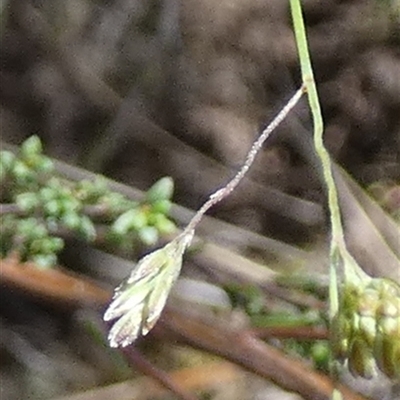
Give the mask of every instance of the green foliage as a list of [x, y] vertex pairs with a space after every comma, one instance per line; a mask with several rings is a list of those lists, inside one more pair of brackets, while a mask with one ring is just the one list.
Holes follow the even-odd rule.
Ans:
[[167, 201], [172, 197], [173, 191], [173, 180], [169, 177], [165, 177], [161, 179], [150, 188], [146, 195], [146, 198], [149, 203], [154, 204], [158, 202], [162, 202]]
[[173, 233], [176, 228], [174, 224], [167, 216], [170, 208], [173, 185], [171, 178], [163, 178], [150, 189], [142, 203], [136, 202], [110, 190], [105, 179], [100, 176], [93, 180], [84, 180], [77, 182], [66, 179], [56, 172], [53, 162], [42, 153], [42, 146], [38, 136], [33, 136], [23, 143], [17, 155], [7, 151], [0, 152], [0, 180], [2, 187], [1, 197], [2, 203], [0, 248], [1, 256], [5, 257], [12, 252], [16, 253], [22, 261], [29, 260], [43, 267], [50, 267], [56, 264], [58, 252], [63, 248], [65, 236], [74, 236], [86, 241], [115, 246], [126, 249], [138, 243], [153, 245], [158, 241], [160, 235]]
[[[242, 309], [248, 316], [252, 327], [259, 328], [292, 328], [294, 332], [296, 327], [326, 327], [327, 319], [324, 311], [318, 312], [311, 309], [293, 311], [293, 306], [290, 312], [285, 310], [280, 309], [272, 310], [268, 305], [263, 292], [258, 286], [252, 285], [229, 284], [224, 289], [228, 294], [234, 307]], [[288, 339], [280, 339], [277, 337], [282, 347], [288, 354], [312, 360], [316, 368], [325, 372], [329, 370], [329, 345], [327, 340], [320, 341]], [[310, 279], [303, 282], [296, 282], [296, 284], [304, 284], [301, 289], [307, 291]], [[318, 285], [315, 281], [313, 285], [314, 290]]]
[[223, 287], [229, 296], [233, 307], [241, 308], [245, 311], [247, 315], [252, 316], [256, 316], [265, 313], [265, 297], [263, 291], [258, 286], [252, 285], [248, 285], [230, 284]]
[[330, 367], [331, 347], [328, 340], [322, 340], [320, 341], [311, 341], [310, 346], [309, 353], [314, 364], [315, 368], [328, 374]]
[[283, 348], [287, 353], [295, 357], [304, 359], [309, 360], [313, 363], [314, 368], [325, 373], [329, 373], [330, 363], [330, 345], [328, 340], [321, 340], [317, 341], [313, 340], [305, 340], [285, 339], [280, 341]]

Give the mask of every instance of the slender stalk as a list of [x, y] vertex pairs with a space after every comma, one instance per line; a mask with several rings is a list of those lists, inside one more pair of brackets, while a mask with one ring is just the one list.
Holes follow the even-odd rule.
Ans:
[[330, 212], [332, 235], [332, 246], [338, 246], [342, 249], [346, 248], [344, 240], [344, 234], [340, 216], [340, 211], [337, 191], [333, 176], [331, 163], [329, 155], [323, 143], [323, 132], [324, 128], [322, 115], [309, 52], [306, 35], [300, 0], [290, 0], [291, 10], [296, 40], [300, 61], [302, 78], [306, 89], [314, 126], [314, 143], [316, 151], [322, 163], [324, 179], [326, 183], [328, 191], [328, 200]]
[[298, 90], [281, 110], [253, 144], [246, 157], [244, 164], [236, 174], [226, 185], [210, 195], [208, 199], [197, 212], [185, 228], [181, 235], [183, 236], [193, 232], [206, 212], [213, 206], [221, 201], [233, 191], [247, 173], [260, 149], [261, 149], [263, 144], [270, 135], [276, 129], [298, 102], [305, 91], [305, 87], [304, 85]]
[[[314, 126], [314, 146], [321, 163], [328, 194], [328, 203], [330, 214], [331, 231], [332, 233], [330, 251], [331, 265], [330, 274], [331, 282], [337, 282], [337, 274], [340, 267], [343, 266], [344, 277], [355, 281], [365, 278], [366, 275], [347, 250], [341, 218], [338, 195], [332, 171], [332, 165], [329, 154], [324, 145], [323, 140], [323, 132], [324, 128], [322, 115], [310, 57], [300, 0], [290, 0], [291, 11], [295, 35], [299, 56], [303, 83], [306, 88]], [[338, 295], [336, 285], [331, 285], [331, 316], [336, 313], [338, 304]]]
[[[309, 105], [311, 110], [314, 128], [314, 146], [322, 165], [324, 179], [327, 186], [331, 228], [330, 259], [329, 312], [331, 322], [339, 310], [338, 278], [337, 274], [341, 261], [340, 255], [347, 252], [344, 240], [344, 233], [341, 221], [338, 196], [332, 172], [332, 168], [328, 152], [326, 150], [323, 143], [323, 135], [324, 125], [310, 57], [303, 17], [300, 0], [290, 0], [290, 6], [295, 36], [300, 62], [303, 83], [306, 87]], [[332, 400], [342, 400], [341, 392], [335, 388], [332, 392]], [[334, 375], [335, 360], [331, 359], [331, 370]]]

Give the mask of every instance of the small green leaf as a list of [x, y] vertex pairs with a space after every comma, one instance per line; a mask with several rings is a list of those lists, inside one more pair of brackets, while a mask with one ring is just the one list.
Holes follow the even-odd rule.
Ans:
[[28, 166], [23, 162], [19, 160], [16, 160], [14, 164], [13, 173], [18, 183], [23, 183], [26, 181], [33, 181], [34, 179], [34, 175]]
[[12, 152], [8, 151], [1, 151], [0, 154], [0, 168], [6, 172], [7, 172], [11, 169], [16, 158], [14, 154]]
[[111, 212], [116, 213], [120, 213], [126, 211], [124, 210], [134, 209], [138, 207], [139, 203], [133, 201], [127, 200], [124, 196], [119, 193], [114, 192], [110, 192], [101, 199], [101, 203], [105, 205]]
[[55, 266], [57, 262], [57, 258], [55, 254], [40, 254], [32, 257], [32, 261], [39, 267], [44, 268], [42, 269], [47, 269]]
[[40, 202], [37, 193], [29, 192], [25, 193], [22, 193], [16, 196], [16, 203], [17, 205], [22, 211], [27, 212], [31, 212], [33, 211], [39, 206]]
[[95, 240], [97, 235], [95, 227], [93, 223], [89, 217], [85, 216], [81, 216], [80, 219], [79, 225], [77, 229], [78, 233], [86, 240], [89, 241], [93, 241]]
[[56, 237], [52, 237], [50, 238], [49, 247], [49, 252], [53, 252], [56, 253], [60, 251], [64, 248], [64, 244], [65, 244], [63, 239]]
[[153, 203], [157, 201], [163, 200], [167, 200], [171, 199], [173, 192], [174, 186], [172, 178], [168, 177], [164, 177], [155, 183], [149, 190], [146, 195], [146, 198], [149, 203]]
[[164, 199], [162, 200], [158, 200], [152, 203], [152, 211], [156, 213], [162, 214], [166, 214], [170, 211], [172, 204], [170, 200]]
[[43, 202], [47, 202], [54, 199], [55, 197], [55, 191], [52, 189], [48, 187], [43, 187], [40, 191], [40, 195]]
[[158, 230], [161, 234], [170, 234], [176, 231], [176, 225], [165, 216], [166, 215], [160, 214], [156, 214], [153, 221], [152, 222], [153, 224]]
[[67, 228], [73, 230], [80, 230], [81, 220], [82, 217], [78, 214], [74, 212], [68, 212], [63, 215], [61, 219], [61, 223]]
[[77, 212], [79, 211], [81, 207], [81, 203], [70, 194], [69, 194], [59, 199], [59, 204], [63, 213], [68, 212]]
[[55, 237], [49, 237], [51, 236], [34, 240], [33, 240], [29, 247], [29, 251], [32, 253], [49, 255], [47, 254], [53, 254], [59, 251], [63, 248], [64, 242], [62, 239]]
[[43, 173], [49, 174], [53, 172], [54, 168], [54, 165], [52, 160], [47, 157], [43, 156], [42, 156], [35, 161], [37, 161], [35, 167], [35, 168], [38, 172]]
[[139, 230], [143, 228], [147, 225], [147, 216], [142, 210], [138, 209], [131, 209], [122, 214], [113, 224], [111, 228], [113, 232], [119, 235], [123, 235], [127, 234], [130, 230]]
[[26, 140], [24, 142], [21, 146], [20, 153], [23, 158], [29, 158], [42, 152], [42, 145], [40, 140], [38, 136], [34, 135], [32, 136]]
[[83, 200], [89, 204], [98, 202], [99, 198], [107, 194], [108, 191], [107, 184], [104, 178], [100, 177], [96, 177], [95, 181], [87, 180], [83, 180], [77, 183], [75, 190], [78, 198], [81, 200]]
[[38, 222], [36, 218], [27, 218], [18, 221], [16, 228], [18, 234], [27, 239], [31, 240], [48, 236], [48, 231], [44, 225]]
[[53, 199], [44, 203], [43, 208], [45, 215], [57, 217], [61, 215], [63, 210], [63, 209], [62, 205], [60, 201], [56, 199]]
[[311, 350], [311, 354], [313, 358], [313, 360], [318, 369], [323, 370], [327, 370], [329, 365], [330, 350], [329, 345], [327, 341], [316, 341], [312, 346]]
[[50, 252], [46, 251], [47, 245], [47, 239], [41, 238], [39, 239], [32, 240], [32, 241], [29, 246], [29, 252], [38, 254], [41, 253], [48, 253]]
[[147, 226], [142, 228], [137, 232], [139, 237], [143, 243], [150, 246], [156, 244], [159, 236], [157, 228], [151, 226]]

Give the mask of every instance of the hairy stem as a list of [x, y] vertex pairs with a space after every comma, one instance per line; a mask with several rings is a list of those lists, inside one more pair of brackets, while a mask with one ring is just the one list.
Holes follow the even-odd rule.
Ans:
[[253, 144], [248, 154], [242, 167], [230, 181], [223, 187], [214, 192], [193, 217], [182, 233], [183, 236], [195, 230], [196, 227], [199, 223], [206, 212], [213, 206], [221, 201], [233, 191], [246, 174], [254, 161], [257, 154], [266, 140], [271, 134], [280, 124], [299, 101], [305, 90], [305, 86], [304, 85], [298, 90], [281, 110]]

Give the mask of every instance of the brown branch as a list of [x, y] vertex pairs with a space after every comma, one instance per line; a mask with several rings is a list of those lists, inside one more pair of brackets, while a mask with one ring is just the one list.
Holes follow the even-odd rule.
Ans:
[[19, 208], [17, 204], [0, 204], [0, 215], [11, 214], [16, 214], [18, 215], [22, 213], [21, 209]]
[[73, 274], [69, 272], [67, 273], [59, 268], [46, 269], [44, 270], [39, 268], [32, 262], [20, 263], [17, 255], [12, 255], [4, 259], [0, 259], [0, 277], [1, 281], [20, 290], [43, 299], [73, 305], [91, 304], [100, 305], [107, 303], [111, 297], [111, 292], [102, 288], [96, 283]]
[[130, 365], [134, 368], [136, 368], [146, 375], [151, 377], [163, 386], [168, 389], [177, 396], [180, 400], [197, 400], [197, 397], [193, 395], [185, 390], [183, 390], [181, 386], [174, 381], [169, 374], [151, 364], [144, 356], [142, 356], [138, 350], [131, 346], [121, 350], [124, 354]]
[[327, 329], [322, 327], [303, 326], [291, 327], [282, 327], [278, 326], [276, 327], [254, 328], [249, 330], [247, 333], [261, 339], [275, 338], [284, 339], [309, 340], [323, 340], [329, 338], [329, 333]]

